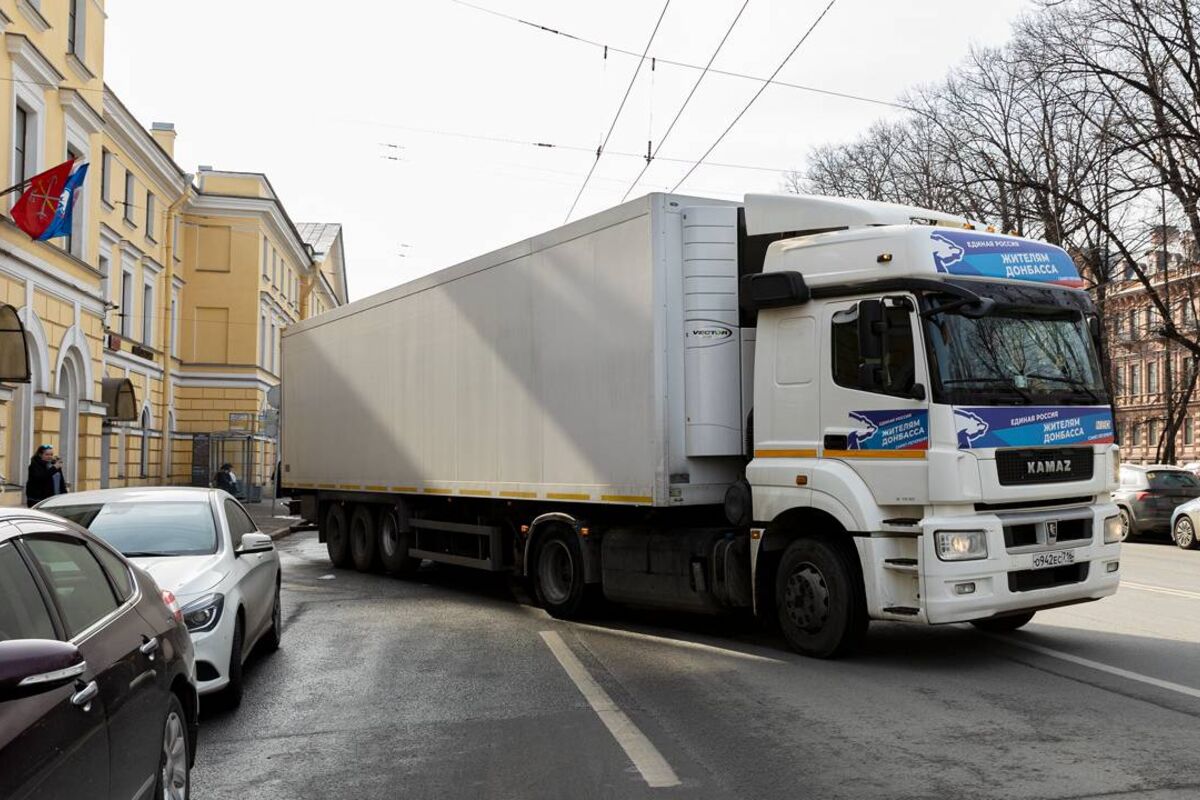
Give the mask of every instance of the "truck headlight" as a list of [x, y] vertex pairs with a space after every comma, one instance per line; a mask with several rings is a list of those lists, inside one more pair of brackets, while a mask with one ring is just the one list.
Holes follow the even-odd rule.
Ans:
[[965, 531], [937, 531], [935, 540], [939, 559], [945, 561], [959, 561], [984, 559], [988, 556], [986, 537], [986, 532], [981, 530], [967, 530]]
[[224, 597], [219, 593], [212, 593], [199, 598], [189, 603], [182, 608], [182, 615], [186, 626], [189, 632], [201, 632], [210, 630], [215, 627], [220, 618], [223, 607]]
[[1105, 544], [1121, 542], [1122, 530], [1121, 520], [1119, 514], [1111, 517], [1106, 518], [1103, 523], [1103, 540]]

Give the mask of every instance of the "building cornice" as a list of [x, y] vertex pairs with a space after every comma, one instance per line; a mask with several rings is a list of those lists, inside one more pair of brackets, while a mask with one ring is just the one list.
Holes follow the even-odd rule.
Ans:
[[83, 83], [89, 83], [95, 80], [96, 76], [78, 56], [76, 53], [67, 52], [66, 57], [67, 63]]
[[104, 96], [104, 115], [108, 132], [113, 139], [125, 152], [121, 154], [131, 159], [150, 178], [172, 193], [172, 199], [181, 195], [187, 190], [186, 175], [167, 155], [106, 85]]
[[270, 198], [255, 198], [232, 195], [220, 195], [199, 192], [189, 199], [187, 212], [199, 215], [250, 217], [269, 220], [273, 232], [278, 240], [285, 242], [294, 260], [307, 271], [313, 268], [313, 263], [306, 250], [305, 244], [282, 210], [278, 200]]
[[49, 22], [41, 13], [38, 8], [31, 3], [30, 0], [16, 0], [16, 4], [19, 11], [25, 16], [36, 31], [40, 33], [49, 30], [51, 26]]
[[77, 90], [68, 88], [59, 90], [59, 102], [68, 118], [72, 120], [85, 132], [90, 135], [98, 133], [104, 129], [104, 118], [85, 101]]
[[[48, 88], [55, 88], [65, 78], [26, 36], [20, 34], [6, 33], [4, 37], [7, 50], [12, 60], [39, 82], [46, 84]], [[28, 3], [19, 0], [18, 4], [23, 12]], [[36, 14], [36, 9], [29, 6]]]

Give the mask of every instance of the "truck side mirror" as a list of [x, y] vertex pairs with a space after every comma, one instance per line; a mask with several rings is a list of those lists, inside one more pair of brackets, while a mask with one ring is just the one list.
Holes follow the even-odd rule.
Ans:
[[[860, 301], [858, 305], [858, 334], [860, 358], [867, 362], [880, 361], [883, 357], [887, 350], [887, 327], [884, 316], [885, 312], [883, 301], [876, 299]], [[869, 385], [878, 385], [873, 383]]]

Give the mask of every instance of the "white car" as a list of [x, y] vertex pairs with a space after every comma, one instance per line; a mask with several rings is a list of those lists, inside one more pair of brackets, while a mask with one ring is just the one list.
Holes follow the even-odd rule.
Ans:
[[1195, 498], [1176, 507], [1172, 514], [1170, 531], [1172, 539], [1179, 548], [1187, 549], [1200, 548], [1200, 498]]
[[261, 639], [271, 652], [279, 646], [281, 633], [280, 566], [278, 555], [269, 536], [260, 532], [244, 508], [227, 492], [206, 488], [123, 488], [59, 495], [41, 502], [38, 507], [87, 527], [149, 573], [162, 589], [174, 594], [194, 644], [198, 691], [201, 695], [224, 691], [227, 702], [236, 706], [243, 694], [242, 662]]

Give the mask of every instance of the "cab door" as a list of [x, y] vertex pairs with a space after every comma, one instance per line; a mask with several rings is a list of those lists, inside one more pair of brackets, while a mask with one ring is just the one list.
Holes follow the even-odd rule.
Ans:
[[929, 445], [928, 380], [920, 334], [915, 299], [907, 294], [827, 303], [823, 311], [821, 429], [821, 459], [842, 462], [860, 477], [879, 504], [923, 504], [929, 496], [925, 459]]

